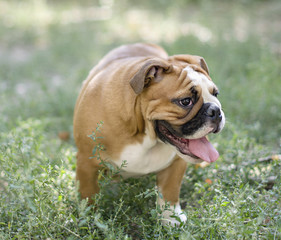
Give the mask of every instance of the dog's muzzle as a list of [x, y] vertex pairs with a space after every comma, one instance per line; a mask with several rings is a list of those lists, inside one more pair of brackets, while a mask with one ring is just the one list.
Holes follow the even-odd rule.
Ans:
[[194, 135], [196, 131], [197, 131], [204, 126], [208, 125], [213, 130], [210, 132], [217, 133], [221, 130], [221, 124], [220, 124], [223, 118], [222, 113], [220, 109], [216, 104], [212, 103], [204, 103], [201, 108], [198, 112], [195, 117], [188, 122], [182, 126], [181, 133], [185, 136], [190, 136]]
[[195, 117], [177, 129], [175, 128], [166, 121], [162, 120], [155, 121], [155, 127], [156, 133], [160, 140], [167, 142], [176, 147], [180, 153], [184, 155], [188, 155], [195, 159], [199, 158], [208, 162], [212, 162], [216, 160], [219, 155], [215, 148], [209, 142], [206, 137], [209, 133], [218, 133], [223, 127], [223, 113], [217, 105], [213, 103], [205, 103], [198, 112]]
[[213, 134], [214, 133], [216, 133], [220, 131], [220, 123], [222, 120], [222, 116], [220, 108], [214, 104], [210, 104], [212, 103], [208, 104], [208, 107], [206, 111], [206, 115], [207, 121], [210, 121], [214, 126]]

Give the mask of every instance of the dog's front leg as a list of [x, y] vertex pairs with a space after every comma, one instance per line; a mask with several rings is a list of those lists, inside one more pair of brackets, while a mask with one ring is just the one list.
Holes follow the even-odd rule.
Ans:
[[[157, 185], [162, 196], [158, 196], [157, 202], [163, 210], [162, 215], [163, 219], [163, 223], [166, 224], [178, 225], [182, 222], [185, 222], [187, 219], [186, 215], [182, 211], [180, 206], [179, 197], [182, 179], [185, 173], [187, 165], [185, 161], [179, 157], [176, 156], [172, 164], [167, 168], [157, 173]], [[170, 209], [164, 209], [166, 201], [170, 204]], [[179, 217], [177, 219], [171, 216]], [[180, 221], [177, 220], [180, 219]]]

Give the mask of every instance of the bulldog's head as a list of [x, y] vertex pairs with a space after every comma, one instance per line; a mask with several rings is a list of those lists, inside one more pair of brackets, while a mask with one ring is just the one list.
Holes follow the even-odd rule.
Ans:
[[169, 58], [167, 61], [160, 58], [154, 58], [146, 59], [139, 70], [130, 81], [131, 86], [141, 100], [142, 113], [148, 129], [152, 128], [154, 133], [159, 140], [174, 147], [182, 158], [188, 162], [195, 163], [199, 163], [203, 161], [212, 162], [218, 158], [219, 154], [206, 137], [209, 133], [219, 133], [224, 126], [225, 118], [220, 103], [217, 97], [219, 92], [217, 87], [210, 78], [208, 68], [205, 61], [202, 57], [189, 55], [177, 55]]

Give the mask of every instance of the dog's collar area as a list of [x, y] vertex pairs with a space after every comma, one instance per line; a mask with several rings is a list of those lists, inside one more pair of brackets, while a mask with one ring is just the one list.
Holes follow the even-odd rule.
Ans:
[[178, 151], [185, 155], [188, 155], [196, 159], [201, 159], [207, 162], [214, 162], [219, 157], [219, 153], [217, 151], [211, 144], [207, 139], [205, 136], [197, 139], [187, 139], [180, 136], [179, 135], [170, 125], [170, 124], [165, 121], [161, 120], [155, 122], [155, 127], [156, 133], [160, 140], [161, 140], [166, 143], [167, 142], [172, 145], [176, 147]]

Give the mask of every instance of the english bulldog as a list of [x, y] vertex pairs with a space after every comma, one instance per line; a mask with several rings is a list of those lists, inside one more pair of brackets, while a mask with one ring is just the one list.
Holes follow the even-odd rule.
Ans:
[[[88, 77], [84, 82], [76, 103], [74, 114], [74, 138], [78, 149], [77, 160], [76, 178], [79, 183], [79, 191], [82, 198], [87, 198], [91, 202], [95, 194], [99, 192], [98, 178], [100, 166], [100, 159], [93, 157], [93, 149], [95, 145], [103, 146], [106, 151], [100, 151], [100, 156], [103, 161], [108, 161], [118, 168], [125, 162], [120, 174], [125, 177], [137, 177], [154, 172], [157, 176], [157, 186], [160, 192], [157, 202], [163, 210], [162, 219], [164, 223], [178, 224], [188, 219], [181, 209], [179, 199], [181, 184], [188, 163], [214, 162], [219, 156], [217, 151], [208, 140], [206, 136], [211, 133], [219, 133], [225, 125], [225, 117], [220, 102], [217, 97], [219, 90], [209, 76], [209, 70], [205, 61], [202, 57], [187, 54], [170, 56], [159, 46], [151, 44], [138, 43], [130, 45], [124, 45], [109, 52], [91, 71]], [[89, 137], [101, 121], [104, 121], [99, 132], [101, 137], [94, 141]], [[167, 202], [171, 208], [163, 208]]]

